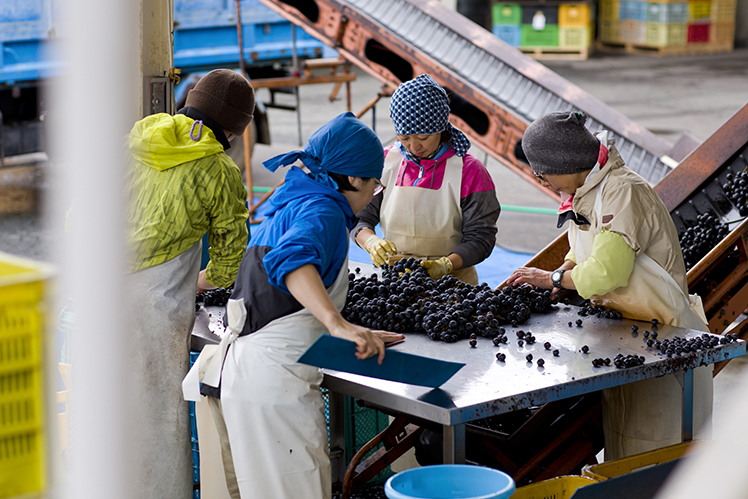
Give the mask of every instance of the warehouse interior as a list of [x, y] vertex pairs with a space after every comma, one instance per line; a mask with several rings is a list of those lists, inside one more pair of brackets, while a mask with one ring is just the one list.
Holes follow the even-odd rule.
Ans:
[[[443, 464], [476, 464], [503, 471], [516, 484], [516, 492], [489, 497], [695, 497], [710, 493], [725, 497], [745, 497], [748, 485], [736, 467], [745, 457], [742, 424], [747, 407], [739, 391], [746, 386], [746, 222], [740, 197], [731, 198], [729, 183], [746, 169], [745, 150], [748, 134], [748, 5], [745, 0], [690, 2], [671, 11], [669, 2], [554, 2], [452, 4], [425, 0], [288, 2], [263, 0], [263, 6], [302, 33], [335, 51], [292, 60], [295, 81], [257, 78], [256, 95], [266, 105], [267, 140], [235, 147], [232, 157], [243, 171], [257, 224], [262, 220], [262, 203], [283, 178], [284, 172], [268, 173], [261, 162], [300, 147], [319, 126], [348, 109], [374, 130], [385, 147], [396, 141], [387, 106], [399, 84], [427, 72], [451, 95], [451, 123], [464, 132], [492, 176], [502, 208], [495, 251], [477, 270], [491, 288], [501, 288], [513, 270], [526, 264], [549, 270], [559, 267], [568, 248], [566, 228], [555, 227], [559, 196], [536, 180], [531, 168], [514, 149], [530, 122], [549, 112], [572, 108], [586, 113], [590, 130], [611, 130], [628, 166], [650, 183], [670, 212], [680, 237], [708, 215], [719, 235], [698, 252], [685, 250], [689, 289], [703, 300], [710, 333], [735, 340], [688, 362], [659, 360], [658, 368], [682, 372], [685, 386], [697, 363], [715, 364], [712, 438], [691, 444], [694, 427], [679, 445], [624, 461], [606, 460], [598, 435], [596, 394], [607, 381], [564, 391], [559, 379], [553, 396], [527, 397], [521, 410], [511, 411], [496, 401], [462, 405], [463, 386], [428, 393], [333, 375], [324, 383], [334, 497], [405, 497], [386, 490], [385, 482], [412, 469], [414, 440], [426, 429], [441, 434], [437, 452]], [[129, 497], [138, 489], [130, 474], [137, 455], [127, 445], [132, 431], [127, 410], [138, 396], [129, 387], [128, 326], [122, 272], [127, 261], [120, 222], [123, 214], [121, 140], [137, 120], [154, 112], [176, 113], [174, 50], [175, 11], [172, 2], [143, 1], [137, 6], [91, 6], [69, 1], [59, 55], [71, 69], [44, 81], [45, 114], [32, 120], [47, 127], [37, 138], [49, 148], [4, 155], [0, 170], [0, 249], [3, 255], [0, 289], [8, 305], [32, 287], [16, 277], [30, 278], [35, 300], [47, 307], [34, 334], [43, 334], [47, 344], [29, 368], [43, 381], [30, 394], [43, 415], [22, 430], [41, 435], [31, 456], [13, 461], [13, 451], [0, 457], [13, 465], [0, 472], [0, 497]], [[191, 406], [194, 497], [227, 497], [219, 451], [207, 433], [205, 408]], [[601, 34], [612, 25], [612, 4], [655, 4], [655, 15], [682, 15], [681, 42], [671, 45], [667, 37], [654, 44], [634, 18], [615, 16], [619, 36], [629, 27], [643, 42]], [[210, 326], [192, 338], [193, 363], [201, 347], [220, 340], [213, 327], [220, 310], [203, 304]], [[562, 28], [589, 32], [583, 45], [559, 46]], [[349, 261], [372, 273], [368, 253], [351, 243]], [[470, 424], [492, 415], [517, 432]], [[575, 308], [557, 306], [558, 321], [576, 320]], [[532, 44], [557, 24], [556, 42]], [[732, 25], [731, 37], [715, 39], [718, 26]], [[249, 2], [227, 1], [223, 10], [247, 8]], [[583, 26], [562, 26], [560, 19], [580, 18]], [[0, 376], [14, 376], [19, 367], [0, 368]], [[704, 478], [719, 473], [726, 477], [716, 484]], [[121, 70], [113, 74], [108, 62], [115, 58]], [[2, 439], [15, 438], [10, 424]], [[550, 361], [543, 374], [556, 375]], [[101, 22], [87, 23], [93, 13]]]

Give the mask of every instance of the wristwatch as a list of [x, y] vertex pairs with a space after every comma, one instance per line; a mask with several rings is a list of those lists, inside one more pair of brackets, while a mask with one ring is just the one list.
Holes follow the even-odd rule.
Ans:
[[551, 273], [551, 280], [554, 287], [561, 289], [565, 289], [561, 284], [561, 280], [562, 280], [565, 269], [558, 269]]

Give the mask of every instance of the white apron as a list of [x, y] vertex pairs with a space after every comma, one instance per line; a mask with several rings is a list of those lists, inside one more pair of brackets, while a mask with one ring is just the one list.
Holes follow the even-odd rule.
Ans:
[[[674, 374], [609, 389], [603, 390], [603, 421], [605, 441], [605, 461], [616, 459], [682, 442], [682, 385]], [[671, 275], [647, 255], [642, 254], [634, 259], [634, 267], [627, 286], [606, 294], [604, 298], [599, 296], [593, 297], [592, 302], [618, 311], [628, 318], [647, 321], [656, 318], [663, 324], [699, 330], [708, 331], [700, 298], [696, 295], [687, 296]], [[713, 365], [694, 369], [694, 422], [695, 438], [709, 438], [711, 431]], [[591, 254], [594, 238], [600, 230], [581, 231], [572, 223], [569, 232], [569, 241], [578, 264], [584, 263]], [[599, 218], [602, 211], [601, 193], [607, 177], [596, 186], [595, 213]], [[597, 227], [602, 225], [598, 220]]]
[[179, 386], [189, 367], [189, 343], [195, 317], [195, 299], [201, 252], [201, 241], [185, 252], [164, 263], [129, 274], [126, 278], [130, 316], [133, 323], [132, 384], [130, 388], [135, 395], [131, 414], [136, 430], [131, 436], [137, 475], [132, 479], [137, 489], [136, 497], [146, 499], [182, 499], [192, 496], [193, 487], [189, 411], [188, 404], [182, 398]]
[[[380, 224], [385, 238], [396, 245], [398, 253], [420, 259], [437, 259], [448, 255], [454, 251], [462, 240], [462, 213], [460, 203], [463, 159], [455, 155], [446, 160], [445, 175], [439, 190], [407, 186], [396, 186], [397, 179], [403, 159], [402, 153], [393, 148], [388, 152], [382, 177], [382, 182], [386, 187], [380, 213]], [[453, 275], [464, 282], [475, 285], [479, 284], [477, 272], [473, 266], [453, 271]]]
[[[308, 310], [304, 309], [273, 321], [254, 333], [236, 339], [226, 354], [221, 379], [221, 404], [223, 416], [230, 443], [233, 466], [241, 497], [252, 499], [329, 499], [331, 495], [331, 470], [323, 400], [319, 390], [323, 377], [318, 368], [297, 363], [296, 359], [322, 334], [327, 334], [327, 330]], [[340, 311], [344, 307], [348, 288], [347, 260], [332, 286], [327, 290], [333, 302]]]

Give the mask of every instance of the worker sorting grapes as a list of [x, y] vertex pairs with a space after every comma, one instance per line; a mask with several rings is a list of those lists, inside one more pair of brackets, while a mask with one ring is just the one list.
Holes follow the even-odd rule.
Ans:
[[[289, 499], [304, 498], [331, 498], [331, 471], [323, 400], [319, 388], [323, 378], [319, 369], [295, 362], [322, 333], [354, 341], [359, 359], [375, 356], [382, 362], [385, 342], [404, 339], [400, 334], [377, 331], [349, 323], [339, 314], [345, 304], [349, 281], [347, 258], [349, 232], [355, 222], [355, 213], [368, 204], [380, 186], [384, 155], [378, 136], [351, 113], [339, 115], [311, 135], [305, 149], [278, 156], [262, 163], [269, 170], [291, 165], [284, 182], [267, 201], [266, 218], [254, 233], [240, 266], [232, 296], [227, 307], [229, 329], [238, 335], [225, 334], [220, 351], [226, 351], [225, 360], [216, 354], [207, 367], [221, 369], [220, 384], [209, 385], [204, 377], [203, 394], [210, 396], [210, 405], [220, 437], [227, 484], [232, 497]], [[239, 315], [231, 312], [239, 304]], [[196, 365], [203, 365], [202, 353]]]
[[[685, 267], [676, 229], [668, 211], [652, 187], [642, 178], [627, 167], [606, 130], [593, 135], [585, 126], [586, 114], [577, 111], [552, 113], [539, 118], [528, 127], [521, 141], [521, 149], [536, 177], [547, 187], [559, 193], [565, 198], [559, 211], [559, 226], [572, 219], [568, 234], [570, 250], [559, 268], [551, 271], [529, 267], [518, 268], [506, 282], [516, 285], [526, 283], [558, 293], [562, 289], [571, 289], [594, 304], [618, 311], [626, 318], [708, 331], [700, 298], [688, 294]], [[683, 390], [675, 375], [669, 375], [603, 391], [603, 408], [606, 461], [681, 442], [681, 413]], [[702, 438], [710, 435], [712, 402], [712, 365], [695, 370], [694, 427]]]
[[[385, 150], [385, 162], [382, 182], [386, 189], [375, 197], [358, 215], [359, 221], [352, 232], [355, 242], [367, 251], [376, 266], [382, 266], [395, 256], [412, 256], [420, 260], [433, 279], [450, 274], [467, 283], [478, 284], [478, 276], [474, 266], [489, 257], [495, 244], [500, 206], [492, 179], [485, 166], [468, 151], [471, 144], [462, 132], [449, 123], [450, 106], [446, 91], [429, 75], [424, 74], [400, 85], [392, 96], [389, 108], [397, 141]], [[379, 223], [384, 237], [380, 238], [374, 231]]]
[[[186, 106], [173, 116], [165, 113], [151, 115], [135, 123], [129, 136], [128, 192], [130, 196], [130, 210], [128, 218], [128, 240], [132, 257], [126, 283], [132, 323], [132, 392], [139, 394], [132, 413], [138, 430], [132, 435], [132, 443], [139, 456], [135, 463], [137, 497], [144, 499], [184, 498], [192, 495], [193, 485], [188, 406], [181, 396], [180, 383], [189, 368], [189, 340], [195, 318], [195, 293], [232, 285], [248, 241], [246, 195], [238, 167], [226, 153], [231, 136], [242, 135], [252, 119], [255, 105], [254, 90], [244, 77], [228, 69], [217, 69], [206, 74], [187, 95]], [[207, 232], [210, 245], [210, 263], [200, 272], [202, 238]]]

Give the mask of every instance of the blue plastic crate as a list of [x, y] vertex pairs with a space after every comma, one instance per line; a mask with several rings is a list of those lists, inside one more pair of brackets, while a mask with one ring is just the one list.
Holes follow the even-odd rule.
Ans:
[[[196, 422], [195, 407], [195, 402], [189, 402], [189, 413], [191, 428], [191, 439], [193, 462], [193, 484], [199, 484], [200, 480], [199, 467], [200, 467], [199, 452], [199, 446]], [[194, 351], [190, 351], [190, 368], [198, 358], [200, 352]], [[199, 499], [199, 488], [193, 492], [193, 499]]]
[[621, 0], [619, 3], [619, 19], [624, 20], [647, 21], [648, 2], [629, 0]]
[[516, 47], [520, 45], [521, 41], [521, 26], [517, 25], [493, 25], [492, 33], [497, 37], [508, 44]]

